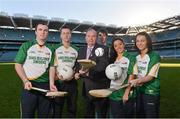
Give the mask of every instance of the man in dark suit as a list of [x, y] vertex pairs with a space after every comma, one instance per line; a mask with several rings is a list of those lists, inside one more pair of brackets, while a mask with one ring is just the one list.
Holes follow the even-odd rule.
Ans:
[[100, 89], [109, 88], [109, 82], [105, 75], [105, 70], [108, 64], [109, 64], [108, 57], [108, 49], [107, 47], [96, 43], [97, 37], [97, 32], [93, 29], [88, 29], [86, 33], [86, 37], [85, 37], [87, 45], [86, 46], [81, 48], [78, 53], [78, 59], [88, 59], [92, 60], [96, 62], [96, 66], [92, 67], [94, 68], [86, 69], [82, 69], [82, 67], [78, 64], [77, 63], [75, 78], [79, 80], [80, 76], [83, 82], [83, 90], [82, 88], [84, 99], [85, 97], [86, 108], [85, 113], [85, 117], [92, 118], [96, 116], [96, 117], [101, 118], [106, 117], [108, 100], [106, 99], [108, 98], [95, 98], [88, 94], [90, 93], [87, 93], [91, 90], [96, 89]]

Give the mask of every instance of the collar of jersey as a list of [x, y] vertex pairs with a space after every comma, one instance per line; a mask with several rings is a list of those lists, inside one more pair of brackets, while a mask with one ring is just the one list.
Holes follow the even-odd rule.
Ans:
[[123, 56], [127, 56], [128, 54], [129, 53], [125, 50], [123, 53]]
[[[38, 44], [39, 45], [36, 39], [34, 39], [33, 42], [34, 44]], [[45, 46], [48, 44], [45, 42], [44, 45]]]

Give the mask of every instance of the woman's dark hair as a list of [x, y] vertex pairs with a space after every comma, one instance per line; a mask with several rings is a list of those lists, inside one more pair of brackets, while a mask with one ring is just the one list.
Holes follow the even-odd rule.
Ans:
[[120, 37], [114, 37], [112, 41], [110, 52], [110, 61], [109, 59], [110, 63], [114, 63], [117, 57], [117, 53], [114, 48], [114, 42], [118, 40], [122, 42], [124, 44], [125, 44], [123, 39]]
[[152, 47], [152, 40], [149, 34], [145, 32], [138, 32], [140, 33], [136, 34], [135, 39], [135, 47], [138, 51], [140, 54], [140, 51], [137, 46], [136, 44], [137, 36], [141, 35], [144, 36], [145, 36], [145, 37], [147, 41], [148, 52], [147, 53], [151, 52], [153, 50]]

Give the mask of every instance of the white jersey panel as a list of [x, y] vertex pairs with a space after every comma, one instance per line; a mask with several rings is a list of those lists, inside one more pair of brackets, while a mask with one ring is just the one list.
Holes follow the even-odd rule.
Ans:
[[150, 62], [150, 58], [149, 55], [146, 54], [142, 59], [140, 55], [139, 54], [136, 58], [137, 60], [138, 74], [138, 78], [145, 77], [147, 75], [149, 63]]
[[66, 65], [72, 68], [74, 67], [76, 59], [77, 59], [78, 53], [75, 49], [71, 47], [67, 48], [63, 47], [65, 46], [59, 46], [61, 47], [57, 48], [55, 52], [56, 60], [57, 61], [56, 64], [58, 67], [64, 65]]
[[49, 62], [50, 64], [52, 54], [51, 50], [45, 46], [41, 47], [37, 44], [34, 45], [28, 49], [27, 53], [27, 57], [24, 63], [23, 67], [25, 71], [26, 75], [27, 76], [29, 80], [37, 79], [39, 77], [44, 73], [45, 73], [48, 67]]

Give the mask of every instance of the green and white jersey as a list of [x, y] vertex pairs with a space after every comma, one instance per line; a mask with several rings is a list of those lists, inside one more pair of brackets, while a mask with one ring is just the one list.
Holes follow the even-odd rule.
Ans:
[[158, 76], [159, 72], [160, 62], [160, 57], [158, 53], [157, 55], [157, 53], [153, 51], [148, 54], [146, 54], [143, 58], [139, 55], [136, 56], [137, 63], [136, 66], [137, 64], [137, 69], [136, 73], [138, 78], [144, 77], [148, 75], [154, 77], [154, 79], [144, 84], [140, 87], [139, 86], [139, 91], [144, 93], [147, 94], [155, 95], [159, 95], [160, 91], [160, 85], [159, 74]]
[[76, 58], [77, 60], [78, 53], [75, 47], [73, 46], [69, 46], [71, 47], [66, 48], [62, 45], [59, 46], [61, 47], [58, 47], [55, 51], [55, 61], [54, 65], [58, 67], [61, 66], [66, 65], [72, 68], [75, 66]]
[[[135, 61], [136, 63], [135, 57], [128, 53], [129, 52], [125, 52], [124, 51], [123, 56], [121, 59], [117, 60], [113, 63], [118, 64], [123, 68], [124, 72], [125, 70], [124, 74], [125, 72], [127, 76], [126, 75], [126, 80], [125, 78], [123, 85], [124, 84], [128, 83], [129, 75], [133, 75], [135, 68], [134, 70], [135, 66]], [[111, 100], [115, 100], [117, 101], [122, 100], [123, 96], [125, 92], [125, 89], [127, 88], [122, 88], [124, 89], [119, 89], [119, 90], [112, 93], [109, 97]], [[111, 80], [111, 84], [109, 85], [115, 85], [119, 86], [123, 84], [118, 84], [118, 83], [122, 83], [118, 81], [118, 78], [116, 82], [116, 80]], [[133, 94], [132, 90], [129, 95], [129, 98], [132, 98]]]
[[23, 64], [23, 68], [28, 79], [29, 80], [37, 82], [49, 82], [49, 67], [52, 66], [53, 66], [53, 64], [54, 58], [53, 60], [54, 55], [53, 50], [51, 46], [45, 43], [45, 45], [43, 46], [39, 46], [36, 40], [34, 40], [22, 44], [16, 56], [15, 61], [16, 62], [22, 64]]

